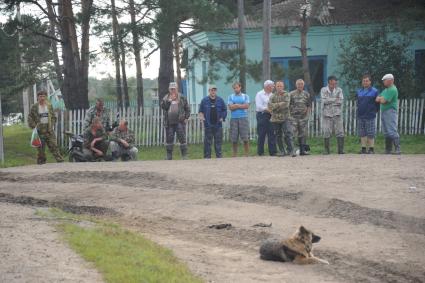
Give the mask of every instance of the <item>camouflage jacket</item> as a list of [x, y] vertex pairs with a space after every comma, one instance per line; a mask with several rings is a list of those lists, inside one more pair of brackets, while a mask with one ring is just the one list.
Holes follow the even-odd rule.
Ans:
[[89, 128], [85, 130], [83, 134], [84, 140], [84, 147], [88, 149], [92, 148], [91, 147], [91, 144], [94, 139], [97, 138], [101, 137], [103, 143], [107, 142], [108, 138], [108, 137], [104, 129], [98, 129], [95, 134], [92, 133], [91, 128]]
[[118, 139], [122, 139], [126, 141], [129, 145], [130, 147], [134, 146], [135, 138], [134, 132], [128, 128], [127, 131], [122, 131], [118, 128], [120, 127], [116, 127], [112, 133], [111, 141], [117, 141]]
[[[179, 122], [183, 122], [185, 120], [190, 118], [190, 108], [188, 104], [187, 99], [180, 94], [178, 94], [178, 102], [179, 100], [178, 109], [178, 118]], [[164, 125], [167, 127], [169, 125], [168, 116], [168, 112], [170, 108], [171, 103], [172, 102], [168, 100], [169, 98], [169, 94], [167, 94], [162, 100], [160, 104], [161, 107], [164, 111]]]
[[39, 104], [37, 103], [36, 103], [31, 107], [30, 112], [28, 118], [28, 123], [29, 127], [33, 129], [33, 128], [37, 127], [38, 130], [43, 131], [53, 131], [53, 128], [56, 122], [56, 116], [50, 103], [47, 102], [48, 112], [48, 121], [47, 128], [43, 127], [43, 130], [40, 126], [40, 117], [38, 111]]
[[308, 117], [308, 113], [307, 109], [311, 107], [312, 103], [312, 99], [309, 93], [305, 91], [300, 91], [296, 90], [294, 90], [289, 93], [290, 97], [290, 109], [291, 117], [295, 118], [296, 119], [304, 119]]
[[[91, 129], [90, 128], [93, 119], [98, 116], [97, 115], [97, 110], [95, 106], [92, 106], [87, 110], [83, 124], [83, 130]], [[99, 118], [101, 119], [104, 129], [107, 130], [110, 128], [110, 112], [108, 108], [103, 108], [103, 110], [100, 114]]]
[[323, 117], [328, 117], [341, 116], [342, 112], [343, 102], [343, 98], [344, 100], [342, 89], [338, 87], [337, 87], [332, 93], [328, 87], [323, 87], [321, 90], [321, 97], [322, 113]]
[[268, 103], [268, 107], [271, 111], [271, 122], [283, 122], [289, 118], [290, 116], [290, 103], [291, 99], [289, 93], [285, 91], [284, 90], [282, 94], [280, 94], [276, 93], [271, 96]]

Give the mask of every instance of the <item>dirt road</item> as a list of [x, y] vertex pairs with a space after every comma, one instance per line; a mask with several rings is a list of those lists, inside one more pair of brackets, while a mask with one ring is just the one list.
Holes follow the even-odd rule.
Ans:
[[[385, 156], [332, 155], [289, 158], [258, 157], [215, 160], [161, 161], [127, 163], [55, 164], [4, 169], [0, 171], [0, 207], [7, 212], [5, 205], [16, 207], [24, 204], [25, 210], [35, 207], [58, 206], [68, 211], [90, 213], [112, 217], [131, 229], [141, 232], [151, 239], [172, 249], [176, 255], [188, 264], [192, 271], [204, 278], [206, 282], [425, 282], [425, 155]], [[269, 237], [278, 238], [291, 235], [301, 223], [322, 237], [315, 249], [315, 254], [329, 261], [330, 265], [299, 266], [259, 260], [258, 249], [261, 241]], [[13, 208], [9, 214], [2, 213], [0, 226], [7, 225], [6, 220], [20, 212]], [[0, 231], [0, 245], [15, 246], [15, 240], [3, 237]], [[214, 229], [207, 226], [229, 222], [233, 226], [228, 229]], [[31, 266], [34, 259], [29, 256], [21, 261], [22, 266]], [[33, 219], [26, 215], [22, 225], [34, 225]], [[272, 227], [253, 227], [257, 223], [272, 224]], [[0, 260], [0, 273], [9, 266]], [[23, 267], [21, 275], [25, 277], [28, 269]], [[8, 256], [12, 258], [14, 249], [10, 249]], [[22, 233], [22, 228], [17, 228], [15, 233]], [[79, 267], [90, 273], [89, 267]], [[55, 272], [46, 267], [45, 272]]]

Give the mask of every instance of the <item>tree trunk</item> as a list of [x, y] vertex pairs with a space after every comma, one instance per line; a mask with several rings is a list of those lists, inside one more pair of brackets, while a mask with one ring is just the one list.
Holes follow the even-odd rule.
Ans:
[[120, 29], [119, 41], [121, 52], [121, 60], [122, 78], [123, 86], [124, 100], [125, 108], [128, 108], [129, 106], [129, 99], [128, 86], [126, 72], [126, 66], [125, 49], [123, 36], [122, 29]]
[[[88, 98], [88, 89], [85, 87], [84, 80], [88, 78], [83, 78], [83, 76], [87, 76], [89, 73], [80, 73], [84, 68], [80, 59], [76, 29], [71, 0], [59, 0], [60, 29], [62, 41], [62, 55], [63, 61], [64, 79], [62, 87], [62, 92], [67, 109], [85, 109], [89, 107]], [[88, 32], [87, 38], [81, 40], [87, 48], [88, 45]]]
[[242, 92], [245, 92], [246, 88], [246, 64], [245, 43], [245, 29], [244, 8], [244, 0], [238, 0], [238, 24], [239, 46], [239, 61], [240, 68], [239, 75], [239, 82], [241, 83], [242, 87]]
[[116, 13], [115, 0], [111, 0], [112, 23], [112, 32], [113, 30], [112, 43], [113, 55], [115, 64], [116, 78], [116, 91], [118, 106], [119, 110], [123, 108], [123, 104], [122, 89], [121, 85], [120, 64], [120, 55], [118, 45], [118, 24], [117, 17]]
[[262, 57], [263, 61], [263, 69], [262, 67], [263, 73], [262, 72], [263, 77], [263, 81], [268, 80], [271, 78], [271, 74], [270, 51], [270, 45], [271, 23], [271, 0], [264, 0], [263, 3], [263, 53]]
[[[59, 60], [57, 46], [57, 41], [53, 40], [51, 40], [51, 47], [56, 77], [60, 86], [62, 86], [63, 82], [63, 78], [62, 69]], [[52, 37], [56, 37], [56, 28], [55, 17], [53, 8], [51, 0], [46, 0], [46, 4], [48, 13], [49, 21], [49, 35]]]
[[164, 96], [168, 93], [168, 87], [170, 82], [174, 81], [173, 56], [173, 33], [170, 28], [162, 28], [159, 32], [160, 63], [158, 78], [158, 89], [159, 101], [161, 101]]
[[[139, 39], [139, 35], [136, 28], [136, 22], [135, 13], [134, 0], [129, 0], [129, 10], [131, 18], [132, 31], [133, 41], [133, 48], [135, 57], [136, 69], [137, 96], [137, 104], [139, 114], [143, 114], [144, 100], [143, 80], [141, 62], [141, 56], [140, 52], [141, 48]], [[140, 109], [143, 113], [139, 113]]]
[[306, 11], [305, 9], [303, 13], [301, 32], [301, 50], [300, 48], [302, 59], [302, 65], [304, 77], [305, 84], [307, 87], [307, 89], [311, 96], [315, 96], [310, 74], [308, 58], [307, 53], [307, 35], [309, 27], [308, 18], [307, 20]]
[[176, 71], [178, 87], [180, 93], [184, 92], [183, 91], [182, 83], [181, 68], [180, 49], [180, 41], [179, 43], [177, 32], [175, 32], [174, 35], [174, 50], [176, 67]]
[[[81, 87], [83, 91], [86, 95], [88, 101], [88, 78], [89, 64], [90, 56], [89, 43], [90, 21], [92, 10], [93, 0], [81, 0], [82, 9], [81, 30], [81, 61], [80, 70], [81, 80], [82, 84]], [[88, 109], [88, 103], [87, 106]]]

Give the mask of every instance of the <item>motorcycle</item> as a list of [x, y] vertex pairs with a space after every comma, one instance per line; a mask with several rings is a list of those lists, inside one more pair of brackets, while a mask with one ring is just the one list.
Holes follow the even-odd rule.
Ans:
[[64, 133], [69, 136], [70, 143], [69, 144], [68, 154], [69, 162], [85, 162], [108, 161], [112, 161], [112, 157], [107, 155], [101, 156], [95, 156], [92, 154], [88, 154], [83, 151], [84, 143], [84, 139], [82, 135], [78, 135], [68, 131]]

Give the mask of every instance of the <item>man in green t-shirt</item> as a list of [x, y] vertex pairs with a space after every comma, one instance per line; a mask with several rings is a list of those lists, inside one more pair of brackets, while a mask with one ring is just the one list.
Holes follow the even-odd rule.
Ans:
[[385, 139], [385, 154], [392, 154], [392, 145], [394, 144], [395, 149], [393, 154], [400, 154], [400, 137], [398, 131], [398, 91], [394, 83], [394, 76], [391, 74], [385, 74], [382, 79], [385, 87], [385, 90], [376, 98], [376, 102], [381, 104], [380, 107], [381, 113], [382, 127]]

